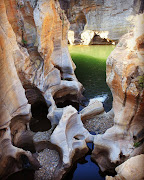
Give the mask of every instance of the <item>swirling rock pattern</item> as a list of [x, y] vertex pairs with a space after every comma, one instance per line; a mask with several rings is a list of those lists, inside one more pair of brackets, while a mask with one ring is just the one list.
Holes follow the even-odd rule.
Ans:
[[144, 115], [144, 78], [144, 41], [144, 34], [140, 28], [144, 28], [144, 14], [140, 14], [135, 17], [135, 27], [133, 32], [129, 34], [124, 35], [115, 49], [107, 59], [107, 82], [112, 92], [113, 98], [114, 121], [114, 126], [106, 131], [103, 135], [99, 135], [95, 137], [94, 141], [95, 147], [92, 154], [93, 159], [97, 162], [103, 171], [108, 170], [112, 170], [116, 166], [120, 164], [129, 158], [139, 154], [144, 153], [144, 123], [143, 119]]
[[[64, 107], [63, 114], [58, 125], [55, 129], [51, 136], [51, 142], [60, 148], [62, 156], [62, 162], [61, 166], [65, 169], [65, 168], [69, 168], [71, 166], [74, 155], [75, 156], [74, 160], [75, 160], [83, 156], [88, 152], [88, 148], [86, 144], [86, 143], [91, 142], [93, 142], [93, 135], [92, 135], [85, 129], [81, 120], [81, 118], [80, 114], [78, 114], [77, 110], [71, 106]], [[60, 174], [59, 172], [59, 178], [57, 179], [60, 179], [60, 175], [61, 177], [64, 172], [61, 172]]]
[[[23, 157], [36, 169], [39, 167], [38, 161], [33, 157], [31, 153], [23, 150], [17, 147], [22, 147], [23, 143], [27, 144], [27, 142], [33, 143], [31, 131], [29, 129], [29, 122], [31, 118], [31, 105], [38, 101], [45, 101], [48, 110], [49, 107], [48, 116], [52, 125], [58, 123], [57, 116], [58, 109], [55, 102], [58, 99], [64, 101], [67, 95], [74, 97], [74, 101], [79, 101], [81, 96], [82, 86], [77, 80], [74, 73], [75, 66], [69, 54], [67, 44], [67, 35], [69, 24], [67, 19], [64, 13], [61, 9], [58, 1], [50, 0], [33, 0], [35, 1], [28, 0], [24, 1], [24, 0], [19, 1], [13, 0], [0, 0], [0, 7], [1, 11], [0, 16], [0, 85], [0, 153], [0, 178], [4, 178], [17, 171], [21, 170], [25, 167]], [[10, 167], [13, 163], [13, 168], [8, 169], [5, 167]]]

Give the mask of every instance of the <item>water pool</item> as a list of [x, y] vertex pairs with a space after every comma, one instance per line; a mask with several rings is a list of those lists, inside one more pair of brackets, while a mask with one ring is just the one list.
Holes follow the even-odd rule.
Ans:
[[76, 67], [75, 73], [78, 79], [83, 85], [85, 88], [84, 96], [88, 99], [95, 98], [103, 102], [105, 110], [108, 111], [111, 109], [112, 105], [112, 97], [111, 92], [109, 88], [106, 83], [106, 60], [107, 58], [115, 47], [114, 45], [93, 45], [91, 46], [69, 46], [69, 51], [73, 60], [76, 65], [77, 69]]
[[[106, 112], [110, 110], [112, 106], [112, 95], [110, 90], [106, 83], [106, 60], [115, 46], [111, 45], [96, 45], [94, 46], [69, 46], [69, 51], [73, 60], [77, 67], [75, 72], [76, 76], [81, 83], [82, 83], [85, 88], [84, 96], [88, 99], [95, 98], [102, 102], [103, 102], [104, 106]], [[66, 176], [63, 180], [89, 180], [87, 179], [94, 180], [103, 180], [106, 178], [99, 174], [99, 168], [96, 164], [92, 162], [90, 158], [91, 152], [93, 148], [88, 147], [91, 149], [89, 153], [84, 157], [83, 158], [82, 163], [81, 160], [76, 163], [70, 172]], [[90, 144], [92, 146], [93, 146], [91, 142]]]

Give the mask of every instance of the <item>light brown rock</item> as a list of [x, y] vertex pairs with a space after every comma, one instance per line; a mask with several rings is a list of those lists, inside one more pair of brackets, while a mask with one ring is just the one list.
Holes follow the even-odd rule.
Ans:
[[[75, 66], [69, 54], [67, 44], [67, 35], [69, 24], [67, 19], [60, 7], [58, 1], [51, 0], [45, 1], [47, 0], [24, 0], [19, 1], [11, 0], [1, 0], [0, 4], [0, 67], [0, 134], [0, 179], [5, 178], [11, 174], [23, 169], [25, 165], [22, 154], [34, 169], [39, 167], [38, 161], [33, 157], [31, 153], [23, 150], [17, 147], [23, 147], [25, 143], [33, 145], [32, 133], [29, 128], [29, 122], [31, 118], [31, 106], [38, 101], [44, 101], [49, 109], [49, 115], [54, 114], [58, 118], [57, 112], [59, 112], [55, 102], [57, 98], [62, 98], [63, 102], [66, 95], [71, 94], [76, 98], [74, 100], [78, 102], [81, 96], [82, 85], [77, 80], [74, 73]], [[57, 124], [59, 120], [55, 121], [55, 116], [51, 117], [52, 124]]]
[[[73, 36], [69, 36], [69, 40], [70, 44], [82, 44], [86, 45], [93, 44], [109, 44], [117, 42], [121, 36], [128, 32], [130, 29], [131, 31], [132, 26], [131, 22], [127, 20], [131, 16], [137, 13], [141, 13], [142, 11], [143, 5], [142, 1], [138, 0], [124, 0], [126, 1], [121, 0], [117, 1], [113, 0], [106, 1], [108, 0], [84, 0], [86, 1], [81, 0], [77, 1], [73, 0], [60, 0], [60, 2], [62, 9], [64, 9], [66, 13], [71, 26], [70, 25], [70, 30], [73, 31], [74, 35]], [[105, 34], [105, 36], [102, 35]]]
[[91, 100], [87, 107], [86, 107], [82, 110], [80, 112], [82, 121], [86, 120], [87, 119], [91, 119], [92, 117], [96, 117], [95, 116], [104, 112], [104, 108], [102, 103], [99, 101], [95, 99], [91, 99]]
[[136, 16], [135, 23], [135, 27], [133, 33], [128, 34], [123, 37], [115, 49], [107, 59], [107, 82], [112, 92], [113, 98], [114, 121], [114, 126], [106, 131], [103, 135], [99, 135], [95, 137], [94, 141], [95, 147], [92, 154], [93, 159], [98, 163], [102, 171], [108, 170], [112, 170], [119, 164], [123, 162], [129, 158], [139, 154], [144, 153], [144, 145], [143, 141], [144, 137], [144, 123], [143, 119], [144, 115], [144, 79], [143, 81], [144, 73], [144, 55], [143, 51], [144, 35], [140, 28], [144, 27], [144, 14], [140, 15]]
[[[59, 177], [54, 177], [60, 179], [65, 171], [65, 168], [69, 168], [72, 164], [72, 160], [76, 161], [75, 160], [83, 156], [88, 152], [88, 148], [86, 144], [88, 142], [92, 142], [93, 140], [93, 135], [92, 135], [85, 129], [81, 120], [80, 116], [76, 110], [76, 109], [71, 106], [68, 106], [64, 108], [62, 117], [61, 118], [59, 123], [52, 134], [50, 140], [51, 138], [51, 143], [59, 147], [61, 152], [62, 159], [62, 163], [60, 168], [58, 172], [55, 175]], [[61, 168], [61, 172], [59, 172], [60, 170]], [[74, 157], [75, 155], [75, 159]]]
[[144, 155], [142, 154], [131, 158], [116, 168], [117, 175], [113, 177], [108, 176], [107, 175], [106, 180], [143, 180], [144, 178]]

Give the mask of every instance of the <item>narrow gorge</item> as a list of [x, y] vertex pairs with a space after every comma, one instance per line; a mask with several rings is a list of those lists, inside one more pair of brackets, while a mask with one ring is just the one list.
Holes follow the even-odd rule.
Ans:
[[[131, 1], [117, 0], [44, 0], [0, 0], [0, 7], [0, 106], [0, 179], [5, 180], [19, 179], [36, 180], [82, 180], [94, 179], [101, 180], [144, 180], [144, 144], [144, 4], [143, 0], [129, 0]], [[78, 172], [77, 169], [84, 167], [86, 168]]]

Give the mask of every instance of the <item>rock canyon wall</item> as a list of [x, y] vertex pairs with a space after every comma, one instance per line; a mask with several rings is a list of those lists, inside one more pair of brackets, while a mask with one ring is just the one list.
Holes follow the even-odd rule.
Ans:
[[[37, 1], [23, 0], [19, 1], [15, 0], [0, 0], [0, 7], [0, 70], [1, 83], [0, 88], [0, 146], [0, 179], [5, 178], [11, 174], [24, 168], [26, 162], [35, 169], [39, 168], [39, 163], [33, 156], [31, 153], [20, 148], [24, 143], [28, 144], [30, 142], [24, 142], [27, 135], [31, 136], [31, 132], [29, 128], [29, 122], [32, 116], [31, 107], [37, 103], [45, 103], [47, 110], [47, 121], [51, 121], [51, 125], [53, 126], [57, 124], [62, 114], [62, 109], [56, 107], [56, 102], [63, 102], [68, 98], [79, 103], [81, 97], [82, 85], [77, 80], [74, 73], [75, 66], [71, 59], [67, 45], [67, 35], [69, 23], [65, 15], [61, 9], [58, 1], [50, 0], [42, 0]], [[30, 137], [26, 140], [33, 141]], [[40, 105], [37, 109], [41, 109]]]
[[61, 5], [62, 9], [64, 9], [67, 15], [69, 21], [71, 25], [70, 27], [69, 36], [69, 43], [73, 45], [74, 44], [81, 44], [85, 45], [94, 44], [111, 44], [117, 42], [121, 36], [128, 32], [132, 27], [132, 24], [128, 20], [131, 15], [142, 12], [143, 4], [143, 2], [138, 0], [116, 0], [118, 1], [112, 0], [109, 1], [105, 0], [78, 0], [80, 1], [74, 0], [60, 0]]
[[[122, 37], [119, 43], [107, 60], [107, 82], [113, 94], [113, 110], [105, 114], [102, 103], [95, 100], [91, 100], [86, 108], [79, 112], [73, 106], [61, 107], [58, 104], [68, 100], [74, 103], [82, 101], [82, 95], [83, 87], [75, 76], [74, 71], [76, 67], [72, 61], [68, 50], [67, 43], [69, 23], [65, 14], [57, 0], [0, 0], [0, 7], [0, 95], [0, 179], [5, 179], [10, 175], [18, 171], [25, 169], [32, 169], [37, 170], [35, 174], [35, 179], [61, 179], [64, 173], [68, 171], [74, 161], [83, 156], [89, 151], [86, 143], [93, 142], [95, 146], [92, 155], [93, 160], [98, 163], [102, 171], [108, 170], [113, 171], [115, 167], [126, 161], [126, 164], [132, 161], [126, 160], [134, 156], [139, 159], [138, 155], [144, 153], [144, 71], [144, 14], [136, 16], [134, 20], [134, 30]], [[99, 26], [98, 33], [107, 31], [101, 27], [109, 27], [113, 26], [107, 22], [107, 17], [112, 18], [111, 21], [118, 29], [107, 29], [109, 38], [115, 41], [126, 31], [129, 23], [125, 24], [126, 22], [123, 17], [131, 15], [134, 12], [139, 12], [143, 11], [143, 6], [142, 1], [129, 1], [125, 7], [126, 0], [118, 3], [102, 1], [65, 1], [61, 2], [61, 6], [65, 9], [71, 23], [71, 28], [75, 28], [78, 37], [85, 27], [86, 33], [96, 33], [94, 28]], [[103, 135], [91, 135], [88, 130], [84, 127], [85, 120], [99, 116], [106, 120], [108, 115], [114, 120], [114, 126], [106, 131]], [[44, 129], [33, 130], [35, 123], [40, 123], [43, 119], [43, 115], [49, 125], [45, 125]], [[119, 174], [115, 177], [106, 177], [109, 178], [126, 178], [125, 173], [121, 171], [125, 165], [125, 163], [115, 169]], [[93, 26], [95, 17], [99, 23]], [[103, 9], [106, 13], [101, 13]], [[144, 176], [140, 173], [140, 178]]]
[[[108, 170], [110, 171], [123, 162], [132, 157], [144, 153], [144, 90], [144, 33], [142, 29], [144, 29], [144, 13], [136, 16], [134, 21], [135, 25], [134, 31], [123, 36], [118, 44], [107, 60], [107, 83], [111, 90], [113, 97], [114, 122], [114, 126], [106, 131], [103, 135], [96, 135], [94, 141], [95, 147], [92, 154], [93, 159], [98, 163], [102, 171]], [[141, 171], [143, 172], [144, 168], [140, 166]], [[144, 178], [143, 175], [140, 179]], [[131, 178], [128, 179], [133, 179], [133, 177]], [[134, 179], [138, 179], [137, 177]]]

